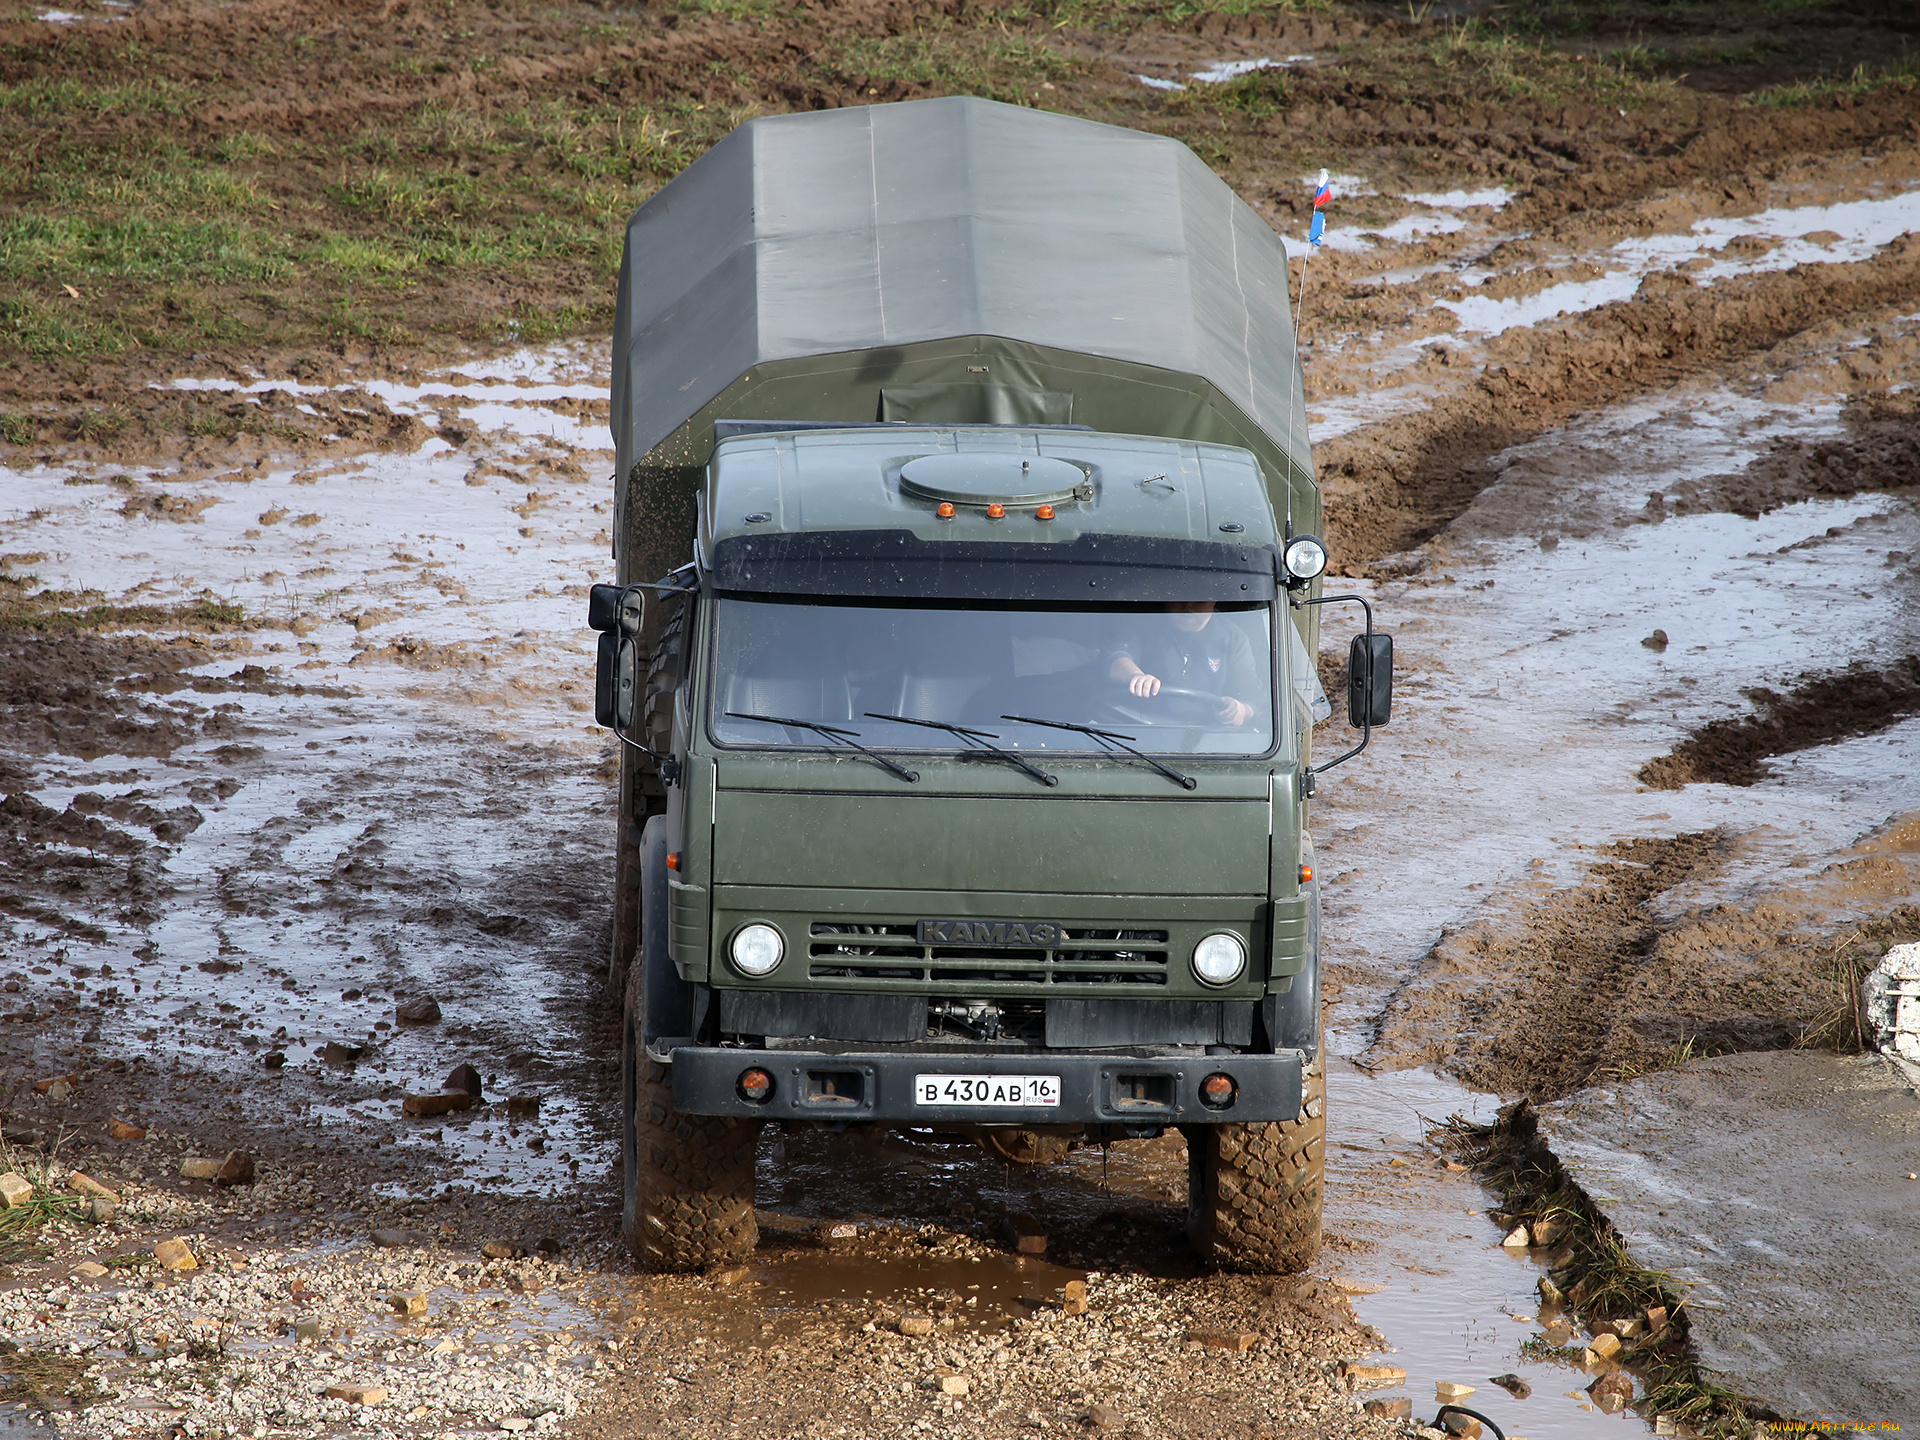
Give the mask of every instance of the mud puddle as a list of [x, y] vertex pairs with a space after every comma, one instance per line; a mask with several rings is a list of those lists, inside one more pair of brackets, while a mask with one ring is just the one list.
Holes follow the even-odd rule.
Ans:
[[[1806, 266], [1810, 277], [1822, 267], [1868, 261], [1920, 227], [1920, 189], [1905, 159], [1889, 167], [1871, 162], [1811, 178], [1775, 177], [1759, 186], [1771, 202], [1749, 214], [1719, 214], [1722, 198], [1673, 193], [1646, 202], [1610, 234], [1517, 230], [1504, 213], [1512, 197], [1506, 189], [1382, 195], [1376, 203], [1410, 210], [1389, 222], [1373, 225], [1342, 215], [1342, 204], [1376, 194], [1362, 177], [1343, 177], [1323, 244], [1333, 254], [1319, 265], [1318, 296], [1304, 306], [1309, 351], [1310, 420], [1318, 443], [1415, 410], [1477, 377], [1480, 367], [1497, 358], [1528, 364], [1527, 332], [1634, 299], [1652, 278], [1705, 288]], [[1299, 257], [1308, 248], [1289, 236], [1289, 253]], [[1339, 326], [1324, 325], [1323, 316], [1340, 316]]]
[[[80, 840], [38, 860], [99, 867], [93, 851], [134, 851], [144, 899], [111, 884], [76, 907], [54, 868], [16, 874], [17, 887], [46, 886], [46, 908], [16, 906], [7, 1010], [89, 1017], [82, 1040], [104, 1055], [150, 1055], [228, 1077], [287, 1113], [349, 1134], [414, 1188], [463, 1184], [549, 1194], [606, 1169], [613, 1151], [575, 1084], [600, 1058], [575, 1018], [597, 993], [610, 826], [605, 741], [586, 720], [591, 662], [579, 620], [586, 584], [607, 571], [603, 430], [585, 413], [578, 347], [556, 347], [420, 385], [379, 384], [383, 400], [448, 432], [407, 455], [371, 452], [314, 466], [280, 462], [239, 476], [92, 466], [28, 469], [9, 481], [8, 560], [57, 593], [237, 607], [256, 628], [161, 646], [180, 669], [157, 691], [136, 659], [94, 682], [162, 723], [139, 755], [85, 713], [45, 751], [11, 757], [32, 776], [28, 791]], [[422, 1124], [398, 1113], [404, 1091], [434, 1091], [462, 1060], [482, 1071], [486, 1107]], [[430, 998], [440, 1009], [434, 1024], [401, 1024], [397, 1007]], [[186, 817], [148, 843], [131, 821], [147, 814]], [[120, 503], [151, 488], [185, 502], [170, 512]], [[240, 393], [269, 386], [197, 382]], [[40, 669], [27, 636], [20, 665]]]
[[[1476, 914], [1497, 913], [1578, 881], [1603, 847], [1639, 837], [1723, 831], [1738, 838], [1723, 866], [1687, 896], [1695, 904], [1806, 868], [1810, 856], [1838, 856], [1891, 818], [1920, 763], [1920, 723], [1910, 718], [1779, 759], [1763, 784], [1646, 791], [1638, 771], [1701, 726], [1751, 713], [1745, 691], [1759, 684], [1785, 688], [1816, 661], [1828, 672], [1913, 652], [1920, 629], [1909, 565], [1920, 548], [1920, 510], [1909, 492], [1802, 501], [1755, 516], [1669, 511], [1663, 496], [1753, 463], [1780, 433], [1838, 431], [1839, 412], [1694, 387], [1596, 417], [1494, 458], [1494, 482], [1426, 552], [1418, 580], [1349, 586], [1372, 599], [1401, 656], [1394, 723], [1376, 734], [1369, 755], [1323, 782], [1315, 823], [1333, 957], [1403, 993], [1438, 940]], [[1375, 1040], [1368, 1020], [1340, 1040], [1357, 1052]], [[1330, 646], [1347, 634], [1336, 618], [1326, 624]]]
[[[1597, 1409], [1583, 1392], [1594, 1376], [1565, 1364], [1532, 1360], [1522, 1348], [1542, 1331], [1536, 1280], [1545, 1273], [1545, 1252], [1503, 1249], [1500, 1230], [1485, 1214], [1494, 1199], [1469, 1173], [1453, 1168], [1423, 1139], [1428, 1129], [1454, 1115], [1483, 1124], [1491, 1120], [1500, 1100], [1423, 1069], [1372, 1074], [1341, 1060], [1329, 1073], [1327, 1225], [1349, 1244], [1323, 1257], [1323, 1265], [1349, 1293], [1359, 1318], [1387, 1338], [1377, 1360], [1406, 1370], [1406, 1384], [1368, 1392], [1386, 1398], [1409, 1397], [1416, 1417], [1431, 1418], [1440, 1402], [1436, 1384], [1472, 1385], [1474, 1393], [1459, 1402], [1494, 1419], [1508, 1435], [1550, 1440], [1648, 1433], [1649, 1421], [1627, 1411], [1610, 1417]], [[1523, 1400], [1491, 1381], [1494, 1376], [1515, 1376], [1532, 1392]]]
[[[1920, 634], [1912, 558], [1920, 549], [1920, 503], [1909, 488], [1746, 504], [1743, 487], [1767, 485], [1768, 456], [1839, 444], [1850, 424], [1829, 350], [1815, 345], [1770, 361], [1746, 386], [1698, 383], [1599, 413], [1492, 457], [1485, 489], [1421, 554], [1412, 579], [1350, 587], [1372, 599], [1400, 654], [1395, 714], [1365, 759], [1323, 780], [1314, 820], [1333, 972], [1345, 986], [1329, 1019], [1336, 1046], [1390, 1071], [1360, 1088], [1410, 1086], [1407, 1110], [1476, 1112], [1463, 1100], [1430, 1099], [1430, 1066], [1514, 1093], [1553, 1095], [1718, 1052], [1799, 1044], [1838, 995], [1834, 943], [1913, 896], [1920, 872], [1903, 843], [1920, 766], [1920, 720], [1909, 713], [1904, 667]], [[1463, 1382], [1511, 1434], [1605, 1434], [1603, 1417], [1579, 1409], [1587, 1376], [1518, 1359], [1536, 1313], [1530, 1265], [1499, 1256], [1479, 1187], [1410, 1151], [1397, 1189], [1447, 1195], [1460, 1223], [1408, 1244], [1392, 1185], [1330, 1183], [1330, 1210], [1381, 1248], [1345, 1262], [1357, 1276], [1401, 1291], [1392, 1311], [1361, 1295], [1355, 1309], [1387, 1335], [1427, 1404], [1434, 1378]], [[1635, 1116], [1620, 1113], [1610, 1134], [1617, 1166], [1640, 1173], [1650, 1193], [1722, 1193], [1705, 1149], [1673, 1137], [1646, 1178]], [[1702, 749], [1722, 739], [1741, 764], [1700, 767], [1674, 788], [1648, 789], [1649, 762]], [[1783, 1408], [1829, 1385], [1816, 1358], [1804, 1375], [1742, 1387]], [[1330, 1106], [1330, 1166], [1352, 1163], [1344, 1121], [1337, 1088]], [[1515, 1406], [1484, 1380], [1509, 1370], [1530, 1381], [1534, 1398]], [[1773, 1325], [1767, 1297], [1752, 1298], [1728, 1330]], [[1843, 1314], [1847, 1291], [1838, 1287], [1805, 1302]], [[1476, 1373], [1435, 1374], [1430, 1356]], [[1692, 1235], [1710, 1253], [1731, 1234]]]

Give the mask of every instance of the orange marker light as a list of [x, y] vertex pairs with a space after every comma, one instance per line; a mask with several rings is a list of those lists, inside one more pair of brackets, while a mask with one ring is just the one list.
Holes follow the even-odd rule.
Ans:
[[955, 514], [955, 506], [950, 502], [941, 502], [937, 507], [936, 514], [943, 519], [952, 519]]
[[676, 871], [680, 868], [680, 852], [670, 852], [666, 858], [666, 865], [668, 869]]
[[989, 518], [1002, 519], [1005, 514], [1005, 508], [1003, 504], [996, 502], [988, 505], [986, 511]]
[[1231, 1105], [1236, 1097], [1237, 1087], [1232, 1078], [1224, 1074], [1216, 1073], [1203, 1080], [1200, 1088], [1202, 1101], [1211, 1108], [1220, 1109]]
[[1312, 883], [1313, 879], [1313, 868], [1309, 865], [1301, 865], [1299, 872], [1299, 882], [1303, 885]]
[[1036, 518], [1041, 521], [1052, 521], [1055, 517], [1055, 512], [1052, 506], [1043, 504], [1036, 510]]

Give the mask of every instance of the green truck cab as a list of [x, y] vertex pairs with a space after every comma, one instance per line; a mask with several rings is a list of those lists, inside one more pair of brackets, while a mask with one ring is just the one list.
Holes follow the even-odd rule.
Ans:
[[[596, 709], [624, 749], [612, 977], [622, 1007], [625, 1236], [643, 1268], [690, 1269], [734, 1259], [753, 1245], [754, 1146], [761, 1125], [888, 1126], [969, 1134], [1009, 1160], [1045, 1161], [1072, 1147], [1183, 1132], [1191, 1159], [1191, 1232], [1201, 1253], [1235, 1269], [1299, 1269], [1317, 1249], [1324, 1132], [1316, 888], [1308, 826], [1310, 731], [1328, 709], [1311, 658], [1325, 561], [1278, 238], [1182, 146], [1154, 137], [965, 98], [751, 121], [641, 208], [628, 231], [614, 350], [619, 582], [594, 587], [588, 623], [601, 633]], [[1369, 615], [1352, 651], [1348, 718], [1364, 730], [1386, 720], [1392, 649]]]

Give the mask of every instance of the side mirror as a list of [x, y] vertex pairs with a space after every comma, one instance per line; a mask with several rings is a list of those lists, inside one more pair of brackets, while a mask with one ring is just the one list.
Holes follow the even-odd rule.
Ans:
[[619, 621], [619, 610], [624, 587], [611, 584], [595, 584], [590, 589], [587, 622], [589, 628], [597, 632], [606, 633], [615, 629]]
[[599, 637], [596, 670], [595, 701], [595, 721], [600, 725], [615, 728], [623, 734], [630, 730], [636, 718], [640, 676], [639, 649], [637, 639], [631, 635], [603, 632]]
[[1392, 683], [1392, 639], [1390, 635], [1375, 632], [1355, 636], [1350, 645], [1348, 710], [1350, 727], [1361, 728], [1386, 725], [1390, 719]]

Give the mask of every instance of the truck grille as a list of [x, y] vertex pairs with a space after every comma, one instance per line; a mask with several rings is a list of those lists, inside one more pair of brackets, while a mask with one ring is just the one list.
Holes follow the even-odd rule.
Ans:
[[1168, 985], [1168, 931], [1065, 927], [1060, 946], [1050, 949], [1014, 949], [961, 945], [922, 945], [913, 923], [868, 925], [816, 921], [810, 926], [810, 979], [854, 981], [864, 986], [900, 986], [936, 992], [948, 988], [978, 995], [988, 985], [997, 993], [1041, 990], [1062, 985], [1154, 990]]

